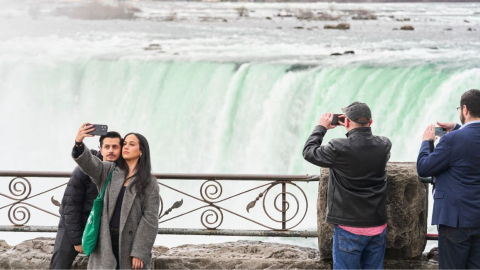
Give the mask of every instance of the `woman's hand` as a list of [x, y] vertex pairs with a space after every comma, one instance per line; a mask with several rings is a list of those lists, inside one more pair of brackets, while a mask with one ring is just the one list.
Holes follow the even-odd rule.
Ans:
[[133, 257], [132, 260], [132, 269], [143, 269], [144, 264], [142, 260], [136, 257]]
[[79, 245], [74, 245], [74, 249], [79, 253], [84, 253], [84, 251], [82, 245], [81, 244]]
[[93, 125], [91, 125], [88, 123], [84, 123], [80, 128], [75, 139], [76, 144], [77, 143], [81, 143], [85, 137], [92, 137], [95, 135], [87, 134], [90, 132], [94, 130]]

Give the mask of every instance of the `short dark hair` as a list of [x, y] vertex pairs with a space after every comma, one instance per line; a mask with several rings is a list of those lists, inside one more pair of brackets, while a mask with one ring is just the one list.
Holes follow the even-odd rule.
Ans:
[[469, 111], [472, 117], [480, 117], [480, 90], [476, 89], [472, 89], [467, 91], [461, 96], [461, 99], [460, 104], [463, 109], [463, 105], [465, 105]]
[[106, 138], [118, 138], [120, 141], [120, 146], [122, 146], [123, 142], [121, 135], [118, 132], [114, 131], [108, 131], [106, 135], [102, 135], [99, 140], [100, 144], [100, 149], [103, 145], [103, 140]]

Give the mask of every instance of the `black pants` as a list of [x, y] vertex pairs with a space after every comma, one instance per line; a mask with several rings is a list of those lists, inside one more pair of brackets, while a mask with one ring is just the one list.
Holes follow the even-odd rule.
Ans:
[[64, 223], [62, 219], [60, 221], [55, 241], [53, 253], [51, 261], [51, 265], [50, 265], [52, 269], [70, 269], [75, 259], [78, 254], [70, 240], [66, 231]]
[[118, 232], [112, 232], [111, 230], [111, 238], [113, 253], [115, 257], [117, 264], [117, 265], [116, 269], [120, 269], [119, 264], [119, 236]]
[[439, 252], [439, 269], [480, 269], [480, 228], [456, 228], [440, 225], [439, 228], [439, 238], [438, 242]]

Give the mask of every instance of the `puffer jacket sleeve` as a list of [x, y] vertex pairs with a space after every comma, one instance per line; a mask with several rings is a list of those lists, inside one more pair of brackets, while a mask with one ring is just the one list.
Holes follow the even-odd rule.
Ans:
[[142, 207], [143, 209], [143, 214], [139, 223], [133, 243], [132, 250], [130, 256], [139, 258], [146, 264], [150, 264], [149, 260], [152, 250], [158, 231], [158, 219], [160, 200], [159, 187], [156, 179], [152, 177], [152, 181], [145, 191], [145, 196]]
[[68, 182], [65, 191], [62, 201], [63, 213], [67, 234], [73, 245], [80, 245], [82, 242], [83, 229], [82, 220], [82, 211], [85, 198], [86, 190], [86, 181], [89, 181], [88, 176], [77, 166], [74, 170], [71, 177]]

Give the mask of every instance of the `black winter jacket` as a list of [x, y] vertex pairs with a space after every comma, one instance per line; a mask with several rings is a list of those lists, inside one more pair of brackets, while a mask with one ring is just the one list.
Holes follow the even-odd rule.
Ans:
[[386, 203], [387, 179], [386, 165], [390, 157], [391, 143], [389, 139], [385, 137], [373, 135], [370, 127], [356, 128], [347, 133], [347, 138], [332, 139], [327, 145], [321, 145], [323, 138], [327, 131], [325, 127], [318, 125], [307, 141], [303, 151], [304, 159], [316, 165], [329, 168], [329, 178], [327, 196], [327, 213], [326, 222], [355, 227], [370, 227], [379, 226], [387, 223]]
[[[72, 175], [67, 184], [59, 211], [69, 238], [74, 246], [82, 243], [82, 238], [85, 225], [92, 207], [94, 199], [98, 196], [98, 192], [97, 187], [85, 173], [77, 166], [72, 173]], [[99, 151], [91, 150], [92, 154], [96, 155], [99, 159], [103, 159]]]

